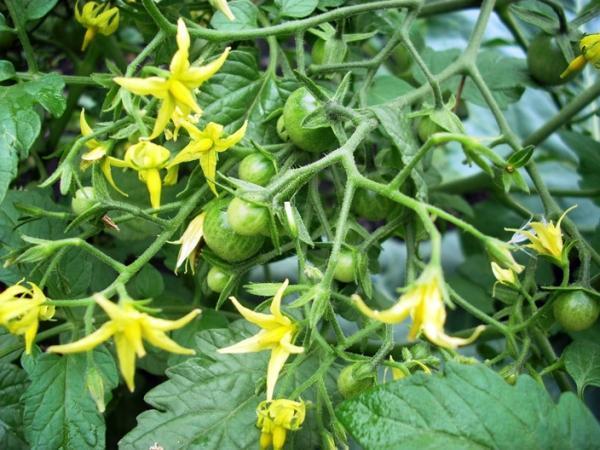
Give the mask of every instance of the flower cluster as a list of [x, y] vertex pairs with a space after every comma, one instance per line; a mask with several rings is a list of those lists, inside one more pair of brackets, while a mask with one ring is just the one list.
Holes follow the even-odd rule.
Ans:
[[[202, 111], [196, 100], [194, 92], [222, 67], [229, 54], [230, 48], [226, 49], [218, 58], [203, 66], [192, 66], [189, 61], [190, 35], [183, 20], [179, 18], [176, 39], [178, 48], [171, 61], [168, 71], [160, 71], [163, 75], [144, 78], [130, 77], [115, 77], [113, 81], [131, 93], [142, 96], [153, 96], [161, 102], [151, 135], [128, 147], [122, 159], [109, 155], [113, 142], [102, 142], [92, 138], [86, 142], [87, 152], [82, 155], [82, 168], [87, 168], [90, 164], [98, 162], [109, 183], [122, 194], [127, 194], [117, 188], [112, 176], [111, 167], [131, 169], [137, 172], [140, 180], [146, 184], [149, 194], [152, 208], [160, 207], [162, 186], [174, 185], [177, 181], [179, 164], [197, 160], [213, 193], [217, 195], [215, 180], [218, 155], [240, 142], [245, 134], [247, 126], [246, 122], [236, 131], [230, 135], [224, 134], [224, 126], [210, 121], [203, 129], [197, 127]], [[163, 134], [168, 139], [177, 140], [181, 126], [187, 131], [191, 142], [172, 158], [171, 152], [164, 146], [150, 142]], [[86, 123], [84, 110], [80, 117], [81, 132], [84, 137], [93, 133], [91, 127]], [[170, 121], [173, 125], [173, 130], [167, 130]], [[83, 9], [91, 9], [89, 2]], [[166, 174], [161, 176], [162, 169], [166, 170]]]
[[289, 282], [287, 278], [277, 291], [271, 303], [270, 310], [271, 314], [258, 313], [241, 305], [236, 298], [231, 297], [232, 302], [245, 319], [261, 328], [257, 334], [233, 345], [219, 350], [219, 353], [229, 354], [257, 352], [267, 350], [271, 351], [267, 372], [266, 401], [261, 403], [257, 410], [257, 425], [261, 430], [261, 437], [260, 441], [261, 449], [265, 449], [272, 445], [275, 450], [283, 448], [287, 431], [299, 429], [304, 420], [305, 414], [305, 406], [303, 402], [297, 402], [286, 399], [273, 400], [275, 386], [280, 373], [290, 354], [304, 353], [304, 348], [293, 344], [299, 326], [281, 312], [281, 301]]

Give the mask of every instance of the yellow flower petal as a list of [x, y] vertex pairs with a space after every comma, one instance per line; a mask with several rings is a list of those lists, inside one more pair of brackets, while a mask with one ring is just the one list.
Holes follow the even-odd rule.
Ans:
[[279, 320], [280, 320], [284, 317], [281, 312], [281, 302], [284, 294], [289, 284], [289, 280], [285, 279], [281, 286], [278, 289], [275, 295], [271, 304], [270, 309], [271, 313]]
[[46, 351], [50, 353], [59, 353], [64, 354], [85, 352], [91, 350], [109, 339], [115, 334], [116, 330], [115, 324], [111, 322], [107, 322], [94, 332], [78, 340], [68, 344], [50, 346]]
[[175, 102], [171, 95], [166, 95], [162, 102], [160, 107], [158, 113], [153, 130], [151, 136], [147, 139], [154, 139], [158, 137], [163, 132], [167, 125], [175, 109]]
[[146, 183], [148, 191], [150, 195], [150, 201], [153, 208], [155, 209], [160, 207], [161, 194], [162, 184], [159, 171], [154, 169], [144, 171], [146, 179]]
[[135, 369], [136, 353], [134, 347], [131, 346], [126, 336], [122, 334], [116, 334], [114, 338], [119, 362], [120, 371], [130, 391], [133, 392], [135, 387], [134, 385]]
[[272, 350], [270, 359], [268, 364], [267, 375], [267, 383], [266, 394], [267, 400], [273, 400], [274, 389], [279, 375], [285, 363], [289, 356], [289, 354], [283, 347], [277, 347]]
[[242, 140], [245, 135], [248, 123], [246, 120], [243, 125], [234, 133], [226, 138], [218, 140], [215, 145], [215, 151], [222, 152], [232, 147]]
[[143, 335], [144, 339], [151, 343], [152, 345], [156, 347], [172, 353], [192, 355], [196, 352], [192, 349], [186, 348], [180, 345], [168, 337], [165, 332], [154, 329], [149, 326], [143, 326]]
[[131, 77], [114, 77], [113, 81], [129, 91], [137, 95], [151, 95], [160, 99], [165, 99], [168, 95], [168, 91], [169, 85], [168, 81], [160, 77], [137, 78]]
[[195, 319], [201, 313], [201, 309], [195, 309], [190, 312], [184, 316], [176, 320], [167, 320], [150, 316], [146, 316], [145, 321], [147, 323], [152, 327], [158, 330], [163, 331], [169, 331], [178, 329], [182, 328]]
[[217, 192], [215, 183], [216, 175], [217, 157], [217, 153], [211, 150], [201, 154], [199, 160], [200, 165], [210, 189], [217, 196]]
[[267, 314], [256, 312], [250, 309], [245, 307], [234, 297], [230, 297], [230, 299], [233, 303], [236, 308], [245, 319], [250, 322], [262, 328], [267, 329], [271, 329], [279, 326], [279, 322], [276, 317]]
[[171, 80], [169, 90], [178, 103], [191, 110], [199, 114], [203, 112], [196, 102], [195, 97], [190, 89], [185, 86], [182, 82], [175, 80]]
[[79, 120], [81, 133], [83, 136], [87, 136], [93, 133], [93, 131], [87, 122], [85, 116], [85, 109], [82, 109], [80, 113], [80, 122]]
[[388, 309], [383, 311], [379, 311], [370, 309], [358, 295], [353, 295], [352, 298], [358, 308], [363, 314], [372, 319], [380, 321], [389, 324], [394, 324], [402, 322], [407, 318], [415, 304], [415, 298], [407, 298], [403, 295], [395, 305]]
[[230, 48], [228, 47], [218, 58], [203, 66], [199, 67], [192, 67], [178, 78], [187, 87], [191, 89], [199, 88], [198, 87], [210, 78], [221, 69], [229, 54]]

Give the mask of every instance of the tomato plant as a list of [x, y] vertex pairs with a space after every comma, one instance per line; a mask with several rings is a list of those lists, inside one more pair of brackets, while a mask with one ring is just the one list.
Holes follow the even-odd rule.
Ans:
[[598, 2], [419, 0], [1, 0], [0, 7], [0, 390], [0, 449], [302, 449], [395, 448], [595, 449], [600, 441], [600, 293], [600, 158], [599, 77], [600, 39]]

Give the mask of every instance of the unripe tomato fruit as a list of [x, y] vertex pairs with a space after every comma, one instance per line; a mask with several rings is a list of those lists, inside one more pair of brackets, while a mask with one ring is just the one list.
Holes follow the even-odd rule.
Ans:
[[220, 268], [216, 266], [212, 266], [207, 275], [207, 283], [209, 288], [213, 291], [217, 293], [222, 292], [227, 284], [231, 278], [231, 275]]
[[324, 60], [325, 45], [325, 41], [321, 39], [317, 39], [314, 44], [311, 51], [311, 56], [313, 64], [319, 65], [323, 64]]
[[373, 221], [378, 221], [386, 218], [393, 206], [393, 203], [387, 198], [380, 195], [373, 191], [361, 188], [356, 191], [353, 201], [352, 208], [359, 218], [360, 217]]
[[77, 190], [74, 196], [71, 201], [71, 207], [73, 212], [77, 215], [79, 215], [86, 211], [97, 203], [95, 199], [95, 192], [92, 186], [88, 186]]
[[283, 118], [285, 129], [290, 139], [297, 147], [308, 152], [317, 153], [331, 150], [337, 147], [337, 141], [333, 132], [330, 127], [316, 128], [306, 128], [302, 127], [302, 123], [305, 118], [318, 107], [316, 100], [313, 96], [306, 88], [302, 87], [293, 92], [288, 98], [284, 106]]
[[354, 397], [374, 385], [374, 375], [368, 375], [361, 378], [357, 376], [356, 371], [360, 368], [355, 365], [345, 366], [340, 373], [337, 379], [337, 387], [342, 396], [346, 399]]
[[349, 283], [355, 281], [355, 267], [356, 265], [354, 253], [350, 251], [342, 251], [339, 255], [334, 274], [334, 278], [338, 281], [345, 283]]
[[527, 62], [529, 71], [532, 77], [542, 85], [553, 86], [565, 83], [568, 80], [560, 78], [561, 73], [567, 68], [568, 62], [565, 58], [555, 38], [542, 32], [536, 36], [530, 43], [527, 53]]
[[436, 133], [443, 132], [445, 131], [441, 126], [434, 122], [431, 118], [425, 116], [420, 119], [417, 130], [417, 133], [422, 143], [425, 143], [429, 137]]
[[257, 152], [245, 157], [240, 163], [238, 170], [239, 178], [245, 181], [262, 186], [265, 186], [275, 174], [275, 169], [271, 160], [262, 154]]
[[587, 295], [584, 291], [578, 290], [566, 292], [560, 295], [555, 301], [553, 305], [553, 309], [554, 315], [559, 324], [567, 331], [582, 331], [592, 326], [596, 321], [600, 313], [600, 304], [597, 300]]
[[204, 234], [203, 236], [208, 247], [223, 260], [230, 262], [239, 262], [254, 256], [260, 249], [264, 242], [264, 237], [260, 236], [243, 236], [235, 232], [230, 225], [228, 218], [227, 209], [229, 202], [227, 199], [215, 201], [207, 208], [204, 224]]
[[233, 231], [244, 236], [253, 236], [267, 233], [269, 225], [269, 211], [263, 207], [255, 205], [239, 198], [235, 197], [230, 203], [227, 210], [227, 217]]

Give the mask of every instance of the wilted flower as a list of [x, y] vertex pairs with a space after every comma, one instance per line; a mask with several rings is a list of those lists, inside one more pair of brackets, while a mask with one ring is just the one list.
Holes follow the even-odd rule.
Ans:
[[175, 242], [181, 245], [176, 264], [175, 273], [181, 265], [186, 261], [186, 273], [187, 271], [188, 264], [191, 268], [192, 273], [194, 273], [198, 249], [198, 245], [203, 235], [204, 221], [206, 213], [204, 212], [192, 219], [180, 239]]

